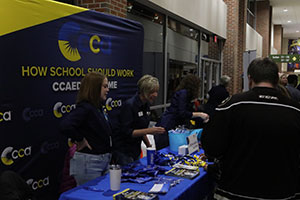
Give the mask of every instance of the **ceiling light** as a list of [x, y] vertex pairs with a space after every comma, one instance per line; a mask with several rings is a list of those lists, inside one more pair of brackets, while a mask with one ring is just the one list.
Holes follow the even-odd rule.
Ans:
[[298, 33], [299, 33], [299, 30], [295, 31]]
[[285, 8], [284, 7], [283, 12], [287, 12], [289, 10]]
[[288, 19], [287, 23], [291, 23], [293, 21], [289, 20]]

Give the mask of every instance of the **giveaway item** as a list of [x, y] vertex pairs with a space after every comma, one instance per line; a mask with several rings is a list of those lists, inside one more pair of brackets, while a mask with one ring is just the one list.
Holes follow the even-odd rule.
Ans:
[[149, 193], [157, 193], [164, 194], [168, 192], [170, 188], [170, 183], [166, 182], [167, 183], [160, 182], [162, 183], [155, 183], [151, 189], [150, 188]]
[[196, 166], [192, 166], [176, 163], [178, 164], [176, 164], [171, 167], [175, 168], [179, 168], [191, 170], [198, 170], [200, 169]]
[[198, 176], [200, 173], [199, 171], [186, 169], [178, 168], [173, 168], [164, 174], [167, 174], [165, 175], [180, 177], [185, 178], [192, 179]]
[[110, 188], [113, 192], [114, 191], [120, 190], [121, 176], [121, 170], [122, 172], [120, 165], [110, 165], [109, 169], [110, 183]]
[[148, 147], [147, 150], [147, 166], [153, 166], [155, 165], [154, 160], [155, 155], [156, 151], [156, 149], [152, 147]]
[[139, 191], [135, 190], [134, 190], [127, 188], [121, 192], [113, 195], [113, 200], [133, 200], [131, 199], [138, 200], [157, 200], [160, 198], [155, 194], [153, 194]]
[[183, 156], [187, 154], [188, 154], [188, 145], [182, 145], [178, 147], [178, 155]]

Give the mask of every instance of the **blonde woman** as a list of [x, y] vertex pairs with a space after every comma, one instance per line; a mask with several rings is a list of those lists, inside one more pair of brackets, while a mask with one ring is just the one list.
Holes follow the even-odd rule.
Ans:
[[141, 152], [141, 143], [143, 140], [147, 148], [151, 146], [146, 135], [147, 134], [161, 134], [165, 132], [165, 129], [161, 127], [156, 127], [148, 128], [150, 121], [150, 104], [152, 104], [158, 95], [159, 87], [159, 82], [157, 78], [150, 75], [144, 75], [137, 83], [138, 88], [138, 92], [132, 97], [125, 101], [126, 102], [122, 105], [121, 112], [119, 118], [120, 128], [118, 134], [114, 138], [114, 146], [116, 162], [121, 165], [125, 165], [139, 159]]

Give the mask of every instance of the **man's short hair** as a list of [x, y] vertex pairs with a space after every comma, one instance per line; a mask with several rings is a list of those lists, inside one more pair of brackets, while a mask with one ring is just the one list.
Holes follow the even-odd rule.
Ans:
[[287, 78], [289, 84], [295, 85], [293, 86], [295, 87], [297, 85], [298, 81], [298, 76], [295, 74], [289, 74]]
[[279, 80], [278, 71], [278, 67], [276, 63], [270, 59], [268, 58], [256, 58], [258, 59], [254, 59], [250, 64], [247, 72], [250, 77], [255, 83], [266, 82], [270, 83], [274, 86], [276, 86], [277, 85]]

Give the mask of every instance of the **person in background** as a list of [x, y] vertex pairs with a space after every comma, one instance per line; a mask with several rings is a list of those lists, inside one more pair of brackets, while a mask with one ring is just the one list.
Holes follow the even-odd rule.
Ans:
[[279, 74], [279, 84], [277, 85], [277, 89], [283, 93], [285, 95], [290, 98], [292, 98], [290, 93], [286, 87], [288, 82], [287, 78], [287, 74], [285, 73], [281, 73], [283, 74]]
[[288, 84], [288, 80], [287, 79], [288, 75], [285, 73], [284, 73], [280, 75], [279, 84], [284, 85], [282, 86], [286, 86]]
[[[192, 100], [194, 100], [198, 97], [200, 89], [200, 78], [194, 75], [190, 74], [183, 78], [180, 83], [175, 92], [171, 100], [171, 104], [163, 114], [160, 120], [157, 124], [157, 126], [161, 126], [165, 128], [166, 131], [173, 129], [180, 125], [188, 125], [191, 119], [196, 118], [201, 119], [197, 122], [202, 124], [202, 122], [206, 123], [209, 119], [209, 115], [203, 112], [193, 112], [193, 105]], [[165, 135], [160, 135], [154, 136], [157, 150], [169, 145], [168, 134], [163, 134]]]
[[70, 138], [76, 145], [77, 149], [73, 157], [70, 162], [70, 174], [74, 176], [77, 184], [82, 184], [87, 181], [91, 180], [106, 173], [109, 164], [111, 159], [112, 143], [111, 137], [112, 131], [108, 116], [103, 108], [106, 99], [109, 91], [108, 86], [108, 79], [103, 74], [96, 72], [87, 73], [81, 81], [80, 89], [77, 96], [76, 105], [76, 109], [72, 110], [70, 114], [61, 122], [61, 133]]
[[286, 87], [290, 94], [292, 98], [298, 102], [300, 102], [300, 91], [297, 89], [296, 88], [298, 81], [298, 76], [295, 74], [289, 74], [287, 78], [288, 80], [288, 85], [287, 83]]
[[13, 171], [9, 170], [5, 170], [1, 172], [0, 173], [0, 199], [3, 200], [36, 200], [35, 193], [33, 190], [19, 174]]
[[165, 132], [165, 129], [162, 127], [154, 127], [148, 128], [150, 121], [150, 104], [152, 104], [156, 98], [158, 94], [159, 88], [159, 82], [157, 78], [150, 75], [145, 75], [140, 78], [137, 84], [138, 90], [137, 94], [130, 98], [126, 100], [124, 104], [122, 105], [121, 110], [119, 117], [119, 129], [118, 133], [114, 133], [113, 142], [114, 140], [114, 156], [116, 159], [116, 163], [123, 165], [136, 161], [140, 158], [141, 150], [141, 142], [143, 141], [147, 147], [152, 147], [146, 135], [149, 134], [161, 134]]
[[226, 88], [228, 85], [231, 79], [229, 76], [225, 75], [223, 75], [220, 79], [220, 84], [211, 88], [208, 92], [209, 97], [207, 102], [204, 106], [204, 110], [212, 117], [215, 112], [215, 108], [220, 104], [227, 98], [229, 97], [229, 93]]
[[[269, 199], [295, 199], [298, 184], [300, 157], [300, 105], [295, 101], [285, 96], [276, 89], [279, 80], [277, 64], [268, 58], [260, 58], [252, 61], [248, 67], [249, 91], [239, 94], [234, 95], [224, 103], [216, 109], [215, 115], [204, 128], [201, 139], [202, 146], [206, 155], [219, 160], [221, 173], [214, 196], [215, 199]], [[283, 121], [280, 116], [285, 116]]]

